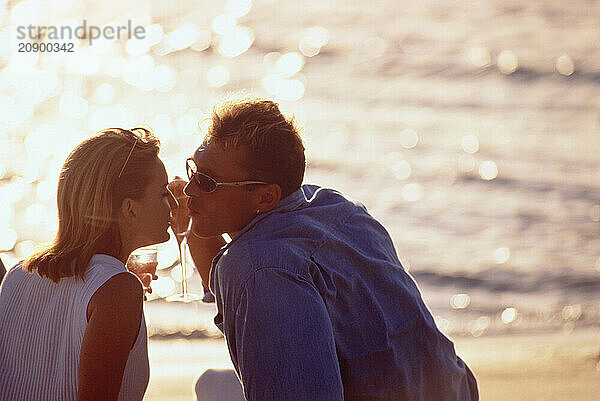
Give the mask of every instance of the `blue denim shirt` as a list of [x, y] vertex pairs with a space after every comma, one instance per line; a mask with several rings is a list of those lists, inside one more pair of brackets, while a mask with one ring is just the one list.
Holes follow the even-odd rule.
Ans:
[[211, 287], [216, 297], [218, 312], [214, 321], [225, 336], [232, 361], [243, 384], [245, 395], [248, 401], [291, 400], [416, 400], [433, 401], [478, 399], [476, 382], [470, 370], [455, 353], [453, 343], [439, 331], [412, 278], [402, 268], [389, 234], [361, 205], [350, 201], [334, 190], [306, 185], [281, 201], [276, 208], [255, 218], [214, 258], [211, 276]]

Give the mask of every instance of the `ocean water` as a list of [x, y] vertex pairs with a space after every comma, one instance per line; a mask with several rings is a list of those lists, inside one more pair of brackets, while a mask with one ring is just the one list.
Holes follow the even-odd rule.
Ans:
[[[565, 334], [580, 327], [600, 327], [600, 48], [596, 45], [600, 32], [600, 7], [596, 2], [508, 1], [398, 3], [386, 0], [365, 3], [327, 0], [308, 5], [287, 0], [181, 2], [169, 9], [160, 2], [136, 2], [138, 9], [112, 1], [100, 6], [85, 1], [40, 17], [58, 25], [70, 18], [101, 26], [129, 19], [148, 28], [152, 40], [141, 44], [125, 40], [87, 45], [82, 40], [74, 54], [21, 54], [13, 48], [0, 54], [0, 258], [11, 264], [28, 254], [35, 246], [51, 239], [56, 226], [55, 187], [60, 166], [74, 145], [101, 128], [148, 123], [163, 143], [162, 155], [170, 175], [184, 175], [184, 160], [200, 142], [208, 109], [214, 101], [230, 95], [271, 96], [302, 125], [309, 163], [305, 182], [332, 187], [365, 204], [390, 232], [404, 266], [416, 280], [441, 329], [452, 336], [564, 330]], [[214, 305], [167, 303], [161, 298], [179, 289], [181, 276], [174, 242], [161, 245], [159, 280], [146, 310], [150, 333], [157, 338], [218, 336], [212, 322]], [[1, 34], [14, 40], [14, 26], [29, 21], [24, 10], [31, 0], [0, 15], [5, 20]], [[201, 292], [198, 275], [189, 271], [191, 290]]]

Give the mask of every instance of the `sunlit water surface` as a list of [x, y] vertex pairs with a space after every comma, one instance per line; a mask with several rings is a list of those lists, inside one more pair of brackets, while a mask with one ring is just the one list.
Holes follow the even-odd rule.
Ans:
[[[595, 44], [600, 34], [600, 8], [587, 2], [534, 1], [529, 3], [498, 1], [455, 3], [431, 1], [400, 5], [390, 0], [370, 2], [368, 7], [351, 1], [321, 1], [309, 7], [300, 2], [278, 1], [179, 2], [177, 8], [165, 8], [161, 2], [138, 2], [138, 8], [116, 2], [60, 2], [25, 0], [0, 13], [2, 45], [0, 54], [0, 255], [10, 266], [53, 237], [56, 227], [55, 197], [58, 172], [68, 152], [83, 139], [104, 127], [149, 125], [162, 141], [162, 157], [171, 176], [184, 174], [184, 160], [199, 143], [210, 103], [230, 93], [272, 97], [303, 126], [309, 164], [305, 181], [333, 187], [364, 203], [391, 233], [404, 266], [415, 277], [442, 330], [451, 335], [483, 336], [495, 333], [552, 330], [571, 331], [579, 327], [600, 326], [600, 138], [598, 132], [600, 97], [600, 48]], [[161, 245], [159, 278], [146, 311], [151, 335], [197, 337], [217, 335], [211, 321], [214, 305], [166, 303], [161, 299], [180, 289], [181, 275], [174, 241]], [[15, 26], [31, 24], [77, 25], [84, 19], [94, 25], [119, 24], [129, 19], [146, 28], [146, 39], [77, 41], [75, 53], [16, 53]], [[202, 292], [196, 272], [188, 271], [192, 291]]]

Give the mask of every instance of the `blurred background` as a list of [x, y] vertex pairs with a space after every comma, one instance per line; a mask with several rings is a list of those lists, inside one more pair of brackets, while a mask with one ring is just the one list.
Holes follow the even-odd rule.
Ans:
[[[581, 328], [600, 328], [600, 46], [600, 3], [593, 1], [445, 1], [397, 2], [389, 0], [300, 2], [288, 0], [170, 1], [76, 1], [27, 0], [0, 2], [0, 254], [8, 268], [53, 237], [57, 226], [55, 201], [58, 173], [67, 153], [78, 143], [101, 129], [117, 126], [129, 128], [142, 124], [151, 127], [162, 143], [162, 156], [170, 176], [185, 174], [184, 161], [200, 143], [211, 103], [230, 96], [260, 96], [278, 100], [283, 111], [294, 115], [303, 130], [309, 164], [305, 182], [331, 186], [364, 203], [391, 233], [403, 264], [417, 280], [440, 328], [450, 336], [484, 337], [497, 334], [553, 332], [570, 333]], [[212, 324], [214, 305], [165, 303], [162, 298], [180, 289], [182, 272], [176, 265], [177, 247], [173, 241], [160, 245], [160, 277], [145, 311], [152, 338], [199, 338], [219, 336]], [[76, 27], [86, 25], [144, 27], [145, 37], [141, 40], [121, 32], [121, 39], [18, 39], [18, 26]], [[73, 43], [73, 52], [18, 52], [21, 43]], [[202, 291], [198, 274], [187, 271], [193, 291]]]

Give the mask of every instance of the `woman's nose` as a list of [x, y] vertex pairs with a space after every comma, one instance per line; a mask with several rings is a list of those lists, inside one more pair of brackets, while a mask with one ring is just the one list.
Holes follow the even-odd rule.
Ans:
[[169, 192], [168, 201], [169, 207], [171, 211], [176, 210], [178, 207], [178, 201], [175, 197], [171, 192]]
[[183, 190], [183, 192], [186, 196], [190, 197], [197, 196], [197, 190], [193, 184], [192, 181], [194, 180], [190, 180], [186, 185]]

